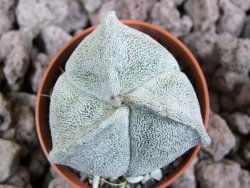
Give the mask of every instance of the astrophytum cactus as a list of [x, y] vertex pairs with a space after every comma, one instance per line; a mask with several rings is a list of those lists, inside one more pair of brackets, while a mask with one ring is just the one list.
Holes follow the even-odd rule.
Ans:
[[65, 71], [58, 79], [53, 89], [51, 97], [49, 118], [53, 145], [53, 150], [48, 154], [51, 162], [68, 166], [91, 175], [96, 175], [104, 177], [133, 176], [143, 175], [168, 164], [197, 144], [208, 145], [210, 141], [203, 124], [198, 101], [194, 89], [185, 74], [181, 72], [176, 60], [163, 46], [147, 35], [123, 24], [118, 20], [114, 12], [110, 12], [99, 27], [82, 41], [71, 55], [66, 64]]

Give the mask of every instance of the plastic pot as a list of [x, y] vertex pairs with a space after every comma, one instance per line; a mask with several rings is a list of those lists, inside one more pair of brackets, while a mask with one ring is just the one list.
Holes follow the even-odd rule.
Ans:
[[[145, 22], [128, 20], [124, 20], [123, 23], [129, 26], [145, 33], [149, 35], [170, 51], [176, 58], [182, 70], [189, 78], [194, 88], [198, 98], [201, 109], [204, 125], [207, 129], [209, 114], [209, 99], [207, 87], [205, 79], [201, 69], [198, 63], [192, 54], [184, 44], [171, 34], [157, 26]], [[78, 34], [61, 49], [51, 61], [46, 70], [41, 81], [37, 97], [36, 108], [36, 127], [41, 146], [46, 156], [47, 156], [52, 147], [52, 142], [49, 124], [49, 109], [50, 99], [43, 94], [49, 95], [58, 77], [61, 73], [61, 67], [63, 69], [68, 59], [74, 50], [81, 41], [97, 27], [93, 26]], [[162, 179], [155, 187], [164, 188], [172, 183], [183, 173], [198, 153], [200, 149], [200, 145], [190, 149], [184, 160], [174, 172], [169, 176]], [[89, 187], [87, 183], [82, 182], [72, 170], [66, 166], [51, 164], [58, 174], [62, 177], [72, 186], [76, 188], [85, 188]]]

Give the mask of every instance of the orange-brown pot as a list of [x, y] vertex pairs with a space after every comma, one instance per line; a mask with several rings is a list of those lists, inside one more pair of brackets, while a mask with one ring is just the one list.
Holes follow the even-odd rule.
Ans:
[[[209, 99], [207, 87], [205, 79], [201, 69], [198, 63], [192, 54], [184, 44], [171, 34], [157, 26], [145, 22], [128, 20], [124, 20], [123, 23], [144, 33], [148, 34], [171, 52], [177, 60], [182, 70], [189, 78], [194, 88], [198, 98], [201, 109], [204, 125], [207, 129], [209, 114]], [[81, 41], [97, 27], [93, 26], [78, 34], [61, 49], [51, 61], [46, 70], [41, 81], [37, 97], [36, 110], [36, 126], [41, 146], [46, 156], [52, 148], [52, 142], [49, 121], [49, 105], [50, 101], [48, 97], [44, 97], [43, 94], [49, 95], [58, 77], [61, 73], [61, 68], [64, 68], [65, 64], [72, 53]], [[200, 149], [200, 144], [190, 150], [187, 156], [177, 169], [169, 176], [162, 179], [155, 187], [164, 188], [174, 182], [185, 170], [198, 153]], [[85, 188], [89, 187], [87, 183], [82, 182], [72, 170], [66, 166], [61, 165], [51, 164], [52, 166], [57, 172], [62, 177], [71, 185], [76, 188]]]

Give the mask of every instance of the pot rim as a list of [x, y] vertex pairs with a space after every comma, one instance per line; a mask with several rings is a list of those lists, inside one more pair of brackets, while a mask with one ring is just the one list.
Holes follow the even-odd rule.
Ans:
[[[202, 88], [200, 88], [202, 91], [202, 95], [204, 95], [204, 107], [203, 122], [206, 130], [208, 126], [209, 112], [209, 99], [208, 90], [205, 78], [203, 73], [196, 59], [188, 48], [178, 39], [172, 34], [156, 25], [155, 25], [141, 21], [131, 20], [122, 20], [123, 23], [130, 26], [137, 26], [146, 27], [157, 32], [162, 34], [172, 39], [191, 60], [198, 74], [202, 84]], [[37, 93], [36, 106], [36, 128], [39, 140], [43, 151], [47, 158], [49, 152], [46, 147], [46, 146], [42, 137], [42, 132], [40, 122], [40, 107], [41, 103], [40, 99], [42, 90], [46, 84], [45, 82], [48, 75], [53, 65], [56, 61], [63, 53], [65, 49], [72, 45], [84, 35], [88, 35], [94, 30], [95, 30], [98, 25], [94, 25], [82, 31], [75, 36], [62, 47], [52, 59], [46, 69], [40, 82], [39, 89]], [[171, 184], [179, 177], [183, 174], [186, 169], [197, 155], [200, 150], [201, 146], [202, 145], [198, 145], [191, 149], [190, 154], [188, 158], [182, 167], [166, 178], [165, 176], [160, 182], [156, 184], [156, 187], [164, 188]], [[51, 165], [61, 177], [65, 179], [70, 185], [76, 188], [79, 188], [87, 184], [80, 180], [76, 175], [72, 178], [72, 172], [70, 169], [66, 168], [61, 169], [60, 167], [65, 165], [59, 165], [51, 163]]]

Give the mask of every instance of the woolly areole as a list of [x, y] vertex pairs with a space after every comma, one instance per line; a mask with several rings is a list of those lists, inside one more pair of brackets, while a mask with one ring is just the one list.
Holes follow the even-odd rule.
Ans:
[[55, 85], [51, 96], [49, 120], [52, 137], [53, 147], [49, 154], [49, 160], [54, 163], [66, 165], [75, 169], [91, 175], [96, 175], [105, 177], [132, 176], [143, 175], [168, 164], [197, 144], [208, 145], [210, 141], [203, 124], [198, 101], [194, 89], [185, 74], [181, 72], [177, 62], [170, 52], [149, 36], [123, 24], [118, 20], [114, 12], [110, 12], [99, 27], [82, 41], [71, 55], [66, 64], [65, 71], [58, 79]]

